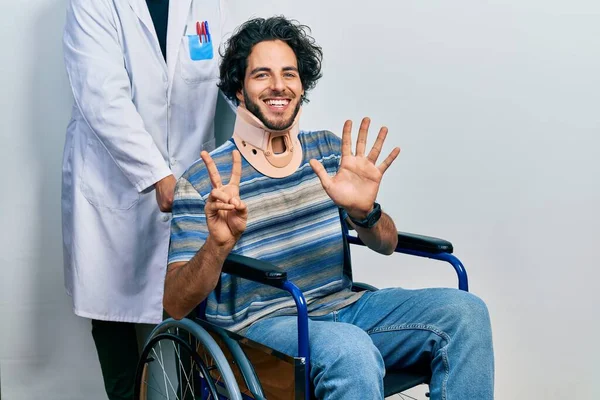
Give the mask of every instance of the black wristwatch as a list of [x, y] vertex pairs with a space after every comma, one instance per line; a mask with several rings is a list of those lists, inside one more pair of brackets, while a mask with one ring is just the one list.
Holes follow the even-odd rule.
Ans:
[[375, 226], [379, 220], [381, 216], [381, 209], [380, 205], [376, 202], [374, 202], [373, 210], [367, 215], [365, 219], [361, 220], [357, 220], [353, 218], [348, 215], [353, 224], [360, 227], [369, 229]]

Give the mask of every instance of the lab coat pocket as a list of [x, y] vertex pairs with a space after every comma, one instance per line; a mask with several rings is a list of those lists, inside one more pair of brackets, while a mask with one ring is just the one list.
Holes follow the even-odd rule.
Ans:
[[205, 42], [200, 42], [200, 36], [196, 35], [187, 35], [190, 58], [194, 61], [206, 60], [213, 59], [214, 53], [213, 45], [211, 41]]
[[179, 56], [179, 60], [181, 76], [184, 81], [189, 84], [195, 84], [206, 81], [218, 79], [218, 67], [217, 58], [214, 53], [216, 49], [213, 48], [213, 42], [200, 43], [198, 35], [187, 35], [183, 37]]
[[127, 210], [134, 206], [139, 200], [139, 193], [115, 163], [110, 155], [103, 145], [96, 140], [90, 139], [87, 143], [83, 159], [83, 166], [80, 179], [80, 188], [82, 193], [89, 203], [96, 206], [116, 210]]

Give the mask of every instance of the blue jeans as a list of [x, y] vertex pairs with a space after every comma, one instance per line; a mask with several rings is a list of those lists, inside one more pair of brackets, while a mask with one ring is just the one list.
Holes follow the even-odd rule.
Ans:
[[[454, 289], [434, 289], [412, 290], [393, 288], [366, 293], [356, 302], [342, 309], [321, 317], [312, 317], [309, 322], [309, 330], [311, 354], [311, 377], [317, 398], [330, 400], [383, 399], [383, 378], [386, 370], [403, 369], [426, 362], [431, 368], [430, 397], [435, 400], [484, 400], [493, 399], [494, 364], [490, 321], [488, 311], [483, 301], [471, 294]], [[281, 316], [260, 320], [250, 326], [245, 336], [287, 354], [297, 355], [297, 321], [295, 316]]]

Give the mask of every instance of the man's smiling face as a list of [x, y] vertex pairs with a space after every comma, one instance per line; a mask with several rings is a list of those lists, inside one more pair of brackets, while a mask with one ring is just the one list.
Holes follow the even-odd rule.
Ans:
[[289, 45], [280, 40], [269, 40], [256, 44], [248, 57], [243, 88], [236, 94], [240, 104], [253, 114], [270, 130], [285, 130], [291, 126], [299, 110], [304, 92], [301, 80], [298, 72], [296, 55]]

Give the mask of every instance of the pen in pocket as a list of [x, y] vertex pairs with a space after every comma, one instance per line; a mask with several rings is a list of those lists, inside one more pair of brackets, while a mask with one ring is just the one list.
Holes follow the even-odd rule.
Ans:
[[200, 43], [203, 43], [203, 24], [202, 26], [198, 20], [196, 23], [196, 31], [200, 41]]
[[205, 29], [207, 37], [207, 40], [210, 42], [212, 42], [210, 33], [209, 28], [208, 21], [204, 21]]

